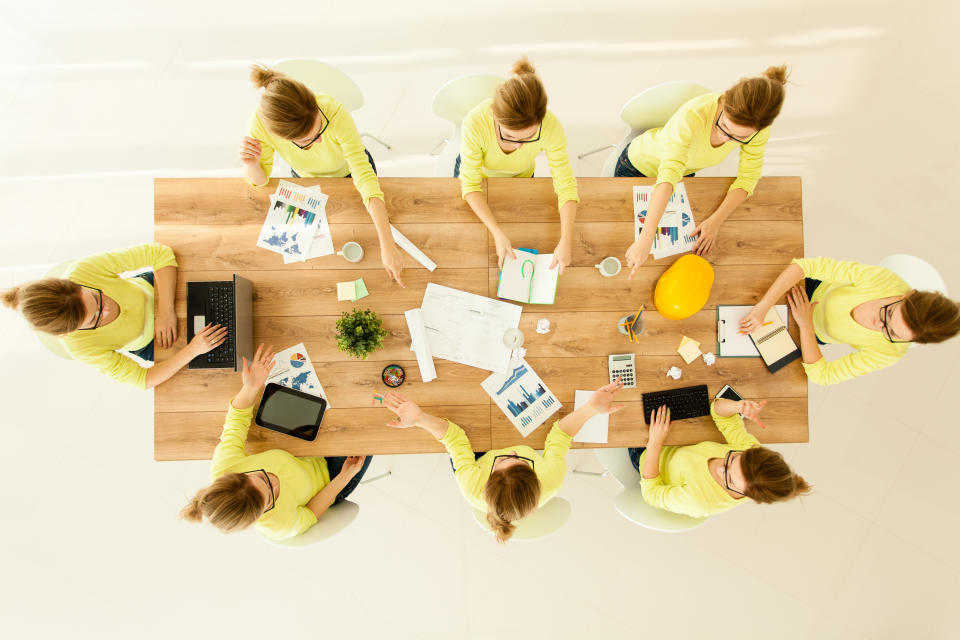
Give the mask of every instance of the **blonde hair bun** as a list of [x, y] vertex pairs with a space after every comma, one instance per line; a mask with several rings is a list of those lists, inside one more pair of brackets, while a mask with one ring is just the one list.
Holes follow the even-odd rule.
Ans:
[[20, 287], [16, 286], [6, 290], [2, 294], [2, 301], [4, 305], [11, 309], [17, 310], [19, 299], [19, 295]]
[[789, 75], [786, 65], [780, 65], [778, 66], [771, 66], [766, 69], [762, 75], [772, 81], [782, 85], [786, 85]]
[[257, 88], [265, 88], [270, 82], [283, 76], [283, 75], [264, 66], [255, 64], [250, 67], [250, 79]]
[[530, 60], [525, 56], [514, 62], [511, 71], [513, 75], [519, 76], [536, 73], [535, 69]]

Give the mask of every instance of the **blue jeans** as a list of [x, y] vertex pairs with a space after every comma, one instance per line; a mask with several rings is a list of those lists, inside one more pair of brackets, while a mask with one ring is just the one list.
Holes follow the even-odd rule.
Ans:
[[[461, 160], [461, 156], [458, 154], [457, 158], [456, 158], [454, 170], [453, 177], [459, 177], [460, 171]], [[534, 177], [532, 174], [530, 177]]]
[[[648, 177], [634, 167], [630, 161], [628, 155], [629, 143], [619, 156], [615, 169], [614, 176], [617, 177]], [[683, 177], [695, 177], [695, 173], [691, 173]]]
[[[129, 352], [132, 354], [146, 361], [153, 362], [154, 360], [154, 342], [152, 339], [149, 344], [138, 350]], [[144, 279], [152, 286], [154, 286], [154, 276], [153, 272], [144, 272], [136, 276]]]
[[[364, 150], [373, 171], [377, 176], [377, 169], [374, 161], [370, 153], [366, 148]], [[301, 176], [291, 167], [291, 176], [295, 178], [300, 178]], [[344, 177], [348, 178], [352, 177], [352, 173]]]
[[[337, 504], [342, 503], [359, 484], [371, 463], [373, 456], [367, 455], [362, 467], [359, 471], [338, 494], [332, 504]], [[331, 480], [341, 473], [342, 468], [347, 457], [326, 457], [325, 459], [327, 464], [329, 476]]]
[[644, 451], [645, 451], [645, 447], [640, 447], [638, 448], [628, 448], [629, 457], [633, 466], [639, 471], [641, 471], [639, 464], [640, 458]]
[[[815, 279], [805, 278], [805, 292], [808, 298], [808, 299], [812, 299], [813, 295], [816, 290], [822, 283], [822, 281]], [[821, 345], [827, 344], [818, 337], [816, 337], [817, 343]]]

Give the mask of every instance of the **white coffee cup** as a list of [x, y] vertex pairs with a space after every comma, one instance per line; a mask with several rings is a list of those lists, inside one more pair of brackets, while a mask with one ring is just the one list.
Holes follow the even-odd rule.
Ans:
[[364, 253], [362, 246], [359, 243], [351, 241], [343, 245], [342, 249], [336, 254], [345, 258], [347, 261], [355, 263], [362, 260]]
[[594, 265], [604, 277], [611, 277], [617, 275], [621, 269], [621, 263], [619, 259], [615, 257], [607, 257], [602, 260], [600, 264]]

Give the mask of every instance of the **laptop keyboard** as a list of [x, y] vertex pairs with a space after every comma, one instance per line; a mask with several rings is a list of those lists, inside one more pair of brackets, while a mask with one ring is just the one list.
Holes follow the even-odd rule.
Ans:
[[235, 342], [234, 335], [235, 331], [234, 320], [234, 300], [233, 283], [225, 283], [221, 285], [210, 285], [206, 305], [206, 319], [207, 323], [219, 324], [228, 329], [227, 339], [219, 346], [204, 355], [208, 363], [233, 366], [235, 362], [234, 346]]
[[652, 412], [661, 406], [665, 405], [670, 409], [671, 421], [710, 415], [710, 406], [706, 384], [688, 387], [647, 393], [642, 394], [642, 400], [644, 408], [644, 416], [646, 423], [650, 425]]

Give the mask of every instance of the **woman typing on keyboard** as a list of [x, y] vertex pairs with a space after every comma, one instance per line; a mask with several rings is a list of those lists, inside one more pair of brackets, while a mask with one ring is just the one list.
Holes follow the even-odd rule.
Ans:
[[650, 422], [648, 444], [646, 448], [629, 449], [631, 460], [641, 473], [642, 494], [647, 503], [662, 509], [695, 517], [705, 517], [719, 513], [743, 503], [748, 498], [758, 503], [771, 503], [785, 501], [810, 492], [810, 487], [803, 478], [792, 471], [779, 453], [761, 446], [758, 440], [745, 430], [743, 416], [760, 424], [759, 413], [767, 402], [737, 401], [722, 398], [715, 400], [710, 414], [727, 443], [705, 442], [688, 446], [663, 446], [671, 426], [669, 409], [664, 406], [657, 409]]
[[178, 263], [171, 248], [162, 244], [148, 243], [83, 258], [57, 269], [49, 277], [7, 290], [1, 295], [7, 307], [20, 311], [34, 330], [51, 336], [53, 350], [65, 350], [69, 357], [92, 365], [108, 376], [143, 389], [150, 389], [167, 380], [197, 356], [206, 353], [221, 344], [226, 339], [226, 329], [209, 324], [174, 355], [157, 364], [153, 364], [155, 347], [172, 348], [177, 339], [177, 318], [174, 307]]
[[260, 344], [251, 363], [243, 357], [242, 388], [230, 403], [219, 442], [213, 456], [211, 472], [214, 481], [210, 486], [200, 490], [179, 515], [186, 520], [200, 522], [205, 518], [224, 533], [244, 530], [253, 525], [259, 534], [273, 540], [292, 538], [309, 530], [330, 507], [343, 501], [357, 486], [370, 463], [372, 456], [332, 457], [296, 457], [286, 451], [275, 449], [247, 455], [245, 445], [253, 414], [253, 408], [274, 364], [274, 351]]

